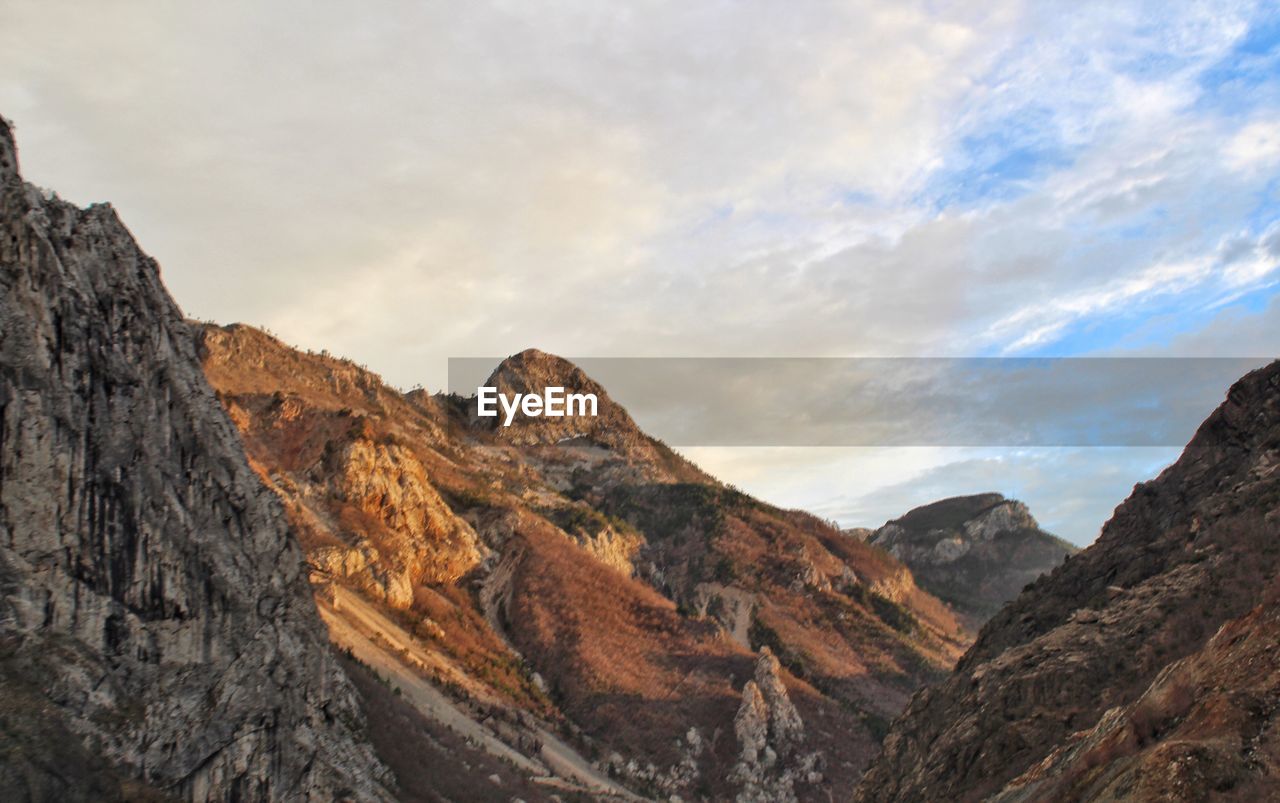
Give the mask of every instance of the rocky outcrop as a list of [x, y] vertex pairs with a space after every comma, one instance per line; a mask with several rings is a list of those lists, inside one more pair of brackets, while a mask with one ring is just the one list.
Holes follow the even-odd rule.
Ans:
[[793, 752], [803, 739], [804, 729], [798, 712], [789, 697], [781, 678], [779, 661], [768, 648], [763, 647], [757, 664], [754, 681], [769, 713], [769, 746], [777, 755], [785, 756]]
[[[1199, 430], [1178, 461], [1155, 480], [1138, 486], [1105, 526], [1097, 542], [1036, 583], [992, 619], [946, 683], [918, 694], [885, 742], [885, 750], [859, 786], [859, 800], [955, 799], [974, 800], [1002, 794], [1008, 799], [1046, 799], [1027, 790], [1058, 784], [1123, 797], [1142, 789], [1146, 798], [1159, 800], [1164, 781], [1182, 779], [1178, 797], [1195, 800], [1233, 787], [1217, 771], [1236, 776], [1243, 788], [1274, 762], [1274, 743], [1262, 728], [1274, 713], [1275, 653], [1257, 648], [1272, 637], [1266, 594], [1280, 566], [1280, 362], [1241, 378]], [[1213, 732], [1224, 738], [1211, 745], [1205, 738]]]
[[4, 727], [0, 728], [0, 798], [135, 799], [156, 795], [196, 800], [384, 798], [383, 771], [365, 743], [356, 697], [332, 658], [304, 575], [302, 555], [277, 502], [249, 468], [234, 429], [203, 376], [190, 330], [162, 285], [157, 264], [141, 252], [110, 206], [74, 207], [21, 182], [9, 128], [0, 122], [0, 643]]
[[1262, 800], [1274, 797], [1280, 763], [1280, 629], [1280, 584], [1273, 583], [1265, 601], [1248, 614], [1223, 626], [1201, 650], [1165, 668], [1142, 694], [1129, 704], [1109, 709], [1093, 728], [1075, 734], [1042, 762], [1008, 784], [998, 800], [1008, 803], [1043, 800], [1101, 800], [1160, 801], [1204, 798], [1209, 791], [1240, 800]]
[[947, 499], [917, 508], [883, 526], [869, 537], [870, 542], [886, 550], [907, 565], [921, 587], [948, 603], [968, 619], [975, 630], [1037, 577], [1059, 565], [1078, 548], [1042, 530], [1023, 503], [993, 493]]
[[528, 349], [504, 360], [484, 383], [508, 396], [530, 393], [541, 395], [546, 387], [563, 387], [567, 393], [595, 395], [597, 401], [596, 416], [532, 417], [517, 415], [510, 426], [505, 426], [496, 418], [480, 418], [502, 441], [521, 446], [548, 445], [579, 438], [601, 445], [641, 463], [658, 459], [652, 444], [621, 405], [614, 402], [604, 388], [568, 360], [534, 349]]
[[585, 534], [578, 540], [586, 552], [601, 562], [629, 576], [634, 574], [634, 560], [644, 543], [643, 539], [633, 532], [620, 532], [612, 526], [605, 526], [593, 534]]
[[797, 784], [818, 782], [822, 778], [817, 770], [819, 758], [817, 753], [801, 754], [800, 749], [804, 740], [804, 728], [799, 713], [790, 698], [780, 675], [781, 668], [776, 656], [765, 646], [757, 660], [754, 678], [747, 681], [742, 690], [742, 702], [734, 719], [734, 731], [740, 746], [740, 757], [730, 777], [742, 786], [737, 798], [740, 803], [759, 801], [795, 801]]
[[263, 333], [245, 326], [204, 326], [197, 329], [205, 370], [227, 407], [264, 481], [285, 501], [287, 514], [301, 537], [309, 562], [324, 576], [341, 579], [379, 601], [402, 611], [413, 604], [415, 586], [455, 582], [480, 564], [489, 552], [471, 525], [456, 514], [437, 489], [433, 475], [438, 467], [424, 462], [424, 445], [438, 442], [444, 429], [372, 375], [346, 362], [321, 355], [306, 358]]
[[397, 444], [382, 444], [361, 438], [339, 449], [329, 474], [330, 488], [336, 500], [353, 506], [379, 526], [368, 528], [376, 533], [374, 543], [367, 537], [345, 552], [360, 556], [355, 562], [343, 560], [343, 574], [371, 582], [370, 586], [392, 607], [407, 608], [412, 602], [415, 584], [453, 582], [480, 563], [488, 553], [471, 526], [455, 515], [429, 481], [425, 468], [411, 450]]

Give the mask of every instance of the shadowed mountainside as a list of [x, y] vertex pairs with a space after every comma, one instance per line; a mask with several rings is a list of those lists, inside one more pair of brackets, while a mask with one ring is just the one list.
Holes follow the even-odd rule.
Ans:
[[1042, 530], [1023, 503], [992, 493], [941, 500], [915, 509], [875, 531], [868, 539], [908, 565], [920, 586], [952, 606], [977, 629], [1029, 583], [1062, 563], [1065, 558], [1079, 551], [1075, 546]]
[[1247, 790], [1273, 789], [1277, 747], [1272, 726], [1277, 708], [1277, 661], [1273, 590], [1280, 553], [1280, 362], [1246, 375], [1230, 389], [1225, 401], [1202, 425], [1178, 461], [1155, 480], [1139, 485], [1105, 526], [1097, 542], [1037, 582], [991, 620], [948, 680], [917, 695], [886, 741], [885, 750], [858, 787], [858, 800], [901, 800], [918, 798], [1031, 800], [1050, 799], [1205, 799], [1217, 793], [1251, 800]]

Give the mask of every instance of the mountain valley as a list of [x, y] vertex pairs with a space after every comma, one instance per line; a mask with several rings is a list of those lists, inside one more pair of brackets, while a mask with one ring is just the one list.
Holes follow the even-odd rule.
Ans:
[[530, 348], [499, 362], [484, 385], [514, 399], [557, 387], [599, 404], [593, 417], [482, 415], [476, 397], [399, 390], [352, 361], [293, 348], [259, 328], [187, 320], [111, 206], [76, 207], [21, 180], [11, 129], [0, 121], [0, 798], [7, 800], [863, 800], [1266, 800], [1280, 766], [1275, 720], [1280, 707], [1280, 540], [1280, 362], [1241, 378], [1171, 467], [1135, 490], [1083, 551], [1043, 530], [1024, 503], [996, 494], [955, 497], [920, 506], [874, 530], [844, 530], [807, 512], [778, 508], [720, 481], [644, 430], [602, 386], [567, 360]]

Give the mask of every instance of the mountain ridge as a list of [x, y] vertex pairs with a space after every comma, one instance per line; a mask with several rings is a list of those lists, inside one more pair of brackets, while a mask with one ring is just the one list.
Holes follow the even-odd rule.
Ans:
[[[561, 358], [529, 350], [505, 359], [493, 372], [493, 384], [510, 393], [539, 389], [548, 382], [600, 395], [601, 420], [593, 426], [532, 418], [509, 429], [475, 419], [473, 397], [396, 392], [351, 365], [324, 355], [304, 355], [250, 327], [202, 326], [205, 371], [240, 429], [259, 473], [282, 497], [314, 565], [322, 570], [316, 582], [352, 588], [406, 623], [427, 651], [460, 670], [454, 681], [493, 705], [564, 730], [574, 749], [596, 758], [636, 791], [667, 796], [743, 784], [808, 796], [819, 782], [847, 789], [876, 747], [879, 731], [923, 678], [940, 676], [960, 652], [965, 632], [946, 607], [916, 587], [907, 568], [876, 547], [856, 542], [812, 516], [771, 507], [727, 487], [643, 432], [600, 386]], [[733, 774], [741, 756], [732, 738], [711, 739], [717, 729], [729, 734], [759, 650], [774, 653], [810, 745], [787, 753], [792, 764]], [[428, 577], [423, 562], [396, 545], [462, 527], [475, 534], [476, 552], [464, 552], [454, 577]], [[411, 510], [427, 497], [440, 499], [439, 515], [453, 524], [418, 528]], [[376, 494], [351, 494], [347, 477], [383, 473]], [[814, 750], [828, 754], [823, 768], [799, 769]], [[354, 467], [354, 453], [386, 455]]]
[[[1222, 645], [1205, 647], [1214, 633], [1261, 604], [1280, 564], [1280, 545], [1275, 537], [1280, 493], [1280, 361], [1246, 375], [1230, 388], [1223, 403], [1203, 422], [1179, 459], [1153, 480], [1138, 485], [1104, 527], [1098, 541], [1040, 579], [990, 620], [947, 681], [917, 694], [886, 740], [885, 750], [858, 786], [857, 800], [895, 800], [928, 793], [968, 801], [1003, 794], [1019, 799], [1015, 784], [1036, 780], [1035, 767], [1045, 761], [1044, 776], [1053, 776], [1052, 765], [1071, 742], [1088, 741], [1090, 728], [1104, 733], [1131, 712], [1146, 690], [1159, 688], [1161, 672], [1198, 653], [1208, 655]], [[1095, 778], [1114, 763], [1139, 752], [1138, 745], [1093, 755], [1085, 769]], [[1257, 780], [1258, 764], [1233, 760], [1236, 784]], [[1174, 772], [1157, 758], [1146, 768], [1152, 772]], [[1172, 729], [1182, 719], [1175, 706], [1165, 725]]]

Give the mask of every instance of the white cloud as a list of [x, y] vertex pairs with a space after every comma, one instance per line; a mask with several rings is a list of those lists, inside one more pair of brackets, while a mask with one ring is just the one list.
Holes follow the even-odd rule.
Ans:
[[[62, 12], [57, 3], [15, 3], [0, 37], [0, 104], [18, 123], [27, 175], [79, 200], [111, 199], [165, 267], [166, 279], [187, 310], [204, 317], [266, 323], [292, 341], [354, 355], [398, 382], [438, 385], [448, 354], [506, 354], [531, 344], [569, 353], [729, 354], [950, 353], [1050, 344], [1075, 322], [1193, 284], [1157, 282], [1171, 265], [1197, 264], [1214, 244], [1215, 233], [1171, 225], [1136, 244], [1105, 239], [1106, 228], [1137, 223], [1153, 210], [1193, 217], [1211, 195], [1216, 215], [1241, 210], [1259, 178], [1221, 171], [1221, 127], [1193, 111], [1199, 72], [1241, 36], [1251, 5], [1092, 4], [1070, 9], [1010, 0], [981, 7], [866, 1], [797, 6], [654, 3], [641, 9], [568, 2], [544, 6], [420, 3], [383, 15], [357, 15], [341, 4], [224, 4], [156, 9], [141, 5]], [[1021, 181], [1015, 197], [982, 199], [969, 209], [936, 209], [931, 182], [964, 166], [963, 142], [971, 136], [995, 136], [1063, 152], [1063, 162]], [[1178, 58], [1146, 71], [1133, 63], [1169, 54]], [[1242, 282], [1266, 275], [1263, 265], [1234, 270]], [[1239, 134], [1255, 155], [1266, 137]]]
[[1133, 275], [1111, 281], [1098, 288], [1090, 289], [1065, 298], [1021, 308], [995, 324], [988, 332], [992, 340], [1009, 344], [1004, 349], [1004, 353], [1015, 353], [1050, 342], [1074, 322], [1102, 313], [1112, 312], [1140, 298], [1149, 298], [1156, 294], [1176, 294], [1202, 282], [1212, 271], [1212, 262], [1202, 259], [1156, 265]]
[[1265, 170], [1280, 165], [1280, 120], [1262, 120], [1249, 123], [1236, 133], [1226, 144], [1223, 155], [1226, 165], [1233, 170], [1244, 171]]

